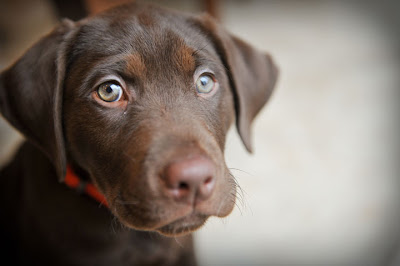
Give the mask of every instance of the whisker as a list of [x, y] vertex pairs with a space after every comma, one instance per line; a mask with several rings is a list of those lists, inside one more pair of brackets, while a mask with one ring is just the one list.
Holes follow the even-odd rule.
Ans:
[[208, 46], [209, 46], [209, 43], [206, 44], [200, 48], [195, 50], [196, 51], [193, 51], [192, 55], [194, 56], [198, 54], [199, 52], [203, 50]]
[[236, 177], [231, 173], [230, 174], [231, 176], [236, 185], [239, 190], [242, 197], [244, 198], [246, 193], [247, 197], [248, 195], [240, 185], [238, 182]]
[[217, 210], [217, 215], [218, 217], [220, 213], [223, 206], [224, 206], [226, 199], [232, 195], [228, 194], [221, 202], [219, 205], [218, 209]]
[[133, 156], [129, 155], [125, 150], [123, 153], [123, 155], [124, 155], [133, 162], [137, 161], [133, 158], [131, 157]]
[[114, 226], [115, 226], [116, 221], [116, 217], [114, 216], [111, 221], [111, 226], [110, 224], [113, 233], [115, 234], [113, 235], [117, 235], [117, 233]]
[[254, 175], [250, 173], [240, 169], [236, 168], [228, 168], [229, 170], [233, 170], [241, 172], [246, 174], [252, 177], [254, 177]]
[[239, 211], [241, 215], [242, 217], [243, 215], [242, 209], [241, 209], [239, 204], [236, 202], [234, 202], [235, 205]]
[[238, 200], [244, 209], [246, 207], [246, 203], [242, 192], [241, 193], [241, 189], [239, 189], [238, 191], [237, 189], [236, 196], [237, 200]]
[[227, 226], [227, 218], [225, 217], [223, 218], [221, 218], [219, 219], [224, 226]]
[[[245, 195], [248, 195], [244, 190], [239, 184], [235, 176], [230, 172], [229, 173], [232, 178], [232, 181], [234, 185], [235, 185], [237, 189], [236, 190], [236, 195], [235, 195], [241, 205], [243, 209], [246, 209], [248, 205], [246, 202], [246, 198]], [[236, 205], [239, 209], [239, 205], [235, 202]], [[241, 213], [243, 212], [240, 209]]]
[[128, 226], [127, 228], [123, 223], [122, 224], [116, 216], [114, 216], [111, 221], [111, 222], [110, 226], [112, 231], [114, 234], [115, 235], [117, 235], [119, 231], [124, 231], [128, 230]]
[[177, 237], [174, 237], [175, 241], [178, 245], [179, 246], [182, 248], [184, 248], [183, 244], [179, 241]]
[[118, 199], [116, 200], [115, 201], [115, 202], [121, 205], [136, 205], [140, 204], [140, 201], [136, 201], [132, 200], [128, 201], [123, 201]]

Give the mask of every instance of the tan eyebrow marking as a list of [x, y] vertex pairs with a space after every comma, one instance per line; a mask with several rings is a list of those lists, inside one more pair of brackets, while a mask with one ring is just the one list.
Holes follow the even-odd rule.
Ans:
[[147, 69], [143, 59], [141, 55], [138, 53], [134, 53], [129, 55], [128, 56], [126, 59], [126, 69], [129, 73], [134, 74], [138, 76], [145, 76], [146, 74]]

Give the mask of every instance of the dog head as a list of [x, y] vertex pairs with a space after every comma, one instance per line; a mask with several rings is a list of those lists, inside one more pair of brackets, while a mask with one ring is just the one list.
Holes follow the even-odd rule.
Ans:
[[208, 15], [193, 16], [146, 5], [130, 4], [109, 10], [96, 16], [76, 22], [65, 21], [31, 48], [12, 66], [0, 75], [0, 110], [6, 119], [44, 152], [54, 164], [59, 180], [64, 180], [67, 162], [83, 176], [88, 177], [105, 196], [112, 212], [126, 225], [135, 229], [157, 231], [167, 235], [176, 235], [197, 229], [211, 216], [224, 217], [232, 211], [235, 202], [236, 184], [224, 162], [225, 135], [235, 118], [238, 131], [246, 148], [251, 152], [251, 123], [270, 96], [277, 77], [277, 70], [270, 56], [259, 52], [244, 42], [232, 36]]

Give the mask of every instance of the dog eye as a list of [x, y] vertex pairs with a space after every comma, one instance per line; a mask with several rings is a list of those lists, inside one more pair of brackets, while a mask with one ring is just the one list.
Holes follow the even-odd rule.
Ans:
[[198, 93], [209, 93], [213, 90], [215, 86], [215, 82], [213, 78], [209, 75], [211, 74], [203, 74], [197, 79], [196, 84], [196, 89]]
[[100, 99], [106, 102], [115, 102], [121, 99], [121, 97], [123, 93], [122, 87], [116, 82], [107, 82], [100, 85], [97, 90], [97, 93]]

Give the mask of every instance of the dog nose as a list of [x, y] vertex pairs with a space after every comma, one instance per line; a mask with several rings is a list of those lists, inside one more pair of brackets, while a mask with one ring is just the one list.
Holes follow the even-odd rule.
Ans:
[[169, 164], [164, 171], [164, 178], [167, 194], [176, 200], [182, 200], [190, 202], [195, 201], [195, 202], [207, 200], [211, 195], [215, 186], [215, 166], [209, 159], [202, 157], [193, 157], [195, 158], [185, 159]]

